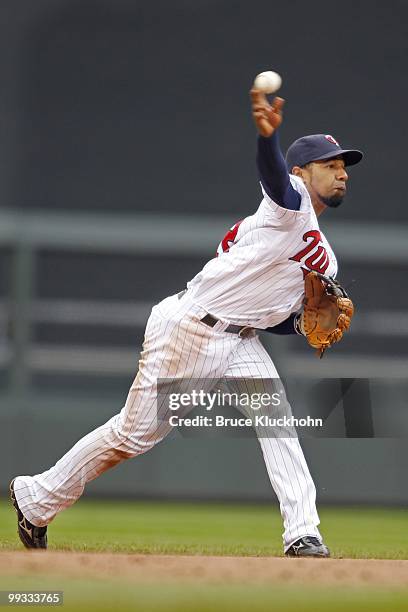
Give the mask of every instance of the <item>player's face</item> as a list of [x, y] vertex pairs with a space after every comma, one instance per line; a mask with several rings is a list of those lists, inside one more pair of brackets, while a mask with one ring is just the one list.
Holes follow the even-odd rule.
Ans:
[[321, 160], [312, 162], [305, 168], [306, 172], [303, 177], [305, 183], [312, 198], [312, 201], [318, 199], [326, 206], [332, 207], [336, 207], [341, 204], [346, 193], [346, 185], [348, 178], [345, 168], [344, 160], [341, 158], [332, 158], [334, 159]]

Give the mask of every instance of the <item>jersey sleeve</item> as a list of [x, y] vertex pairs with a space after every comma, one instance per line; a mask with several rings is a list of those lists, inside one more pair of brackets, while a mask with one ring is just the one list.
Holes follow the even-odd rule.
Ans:
[[263, 188], [269, 197], [281, 207], [291, 210], [300, 210], [301, 197], [298, 191], [295, 190], [291, 183], [288, 171], [279, 144], [278, 132], [276, 129], [271, 137], [258, 136], [257, 156], [256, 160], [261, 183]]

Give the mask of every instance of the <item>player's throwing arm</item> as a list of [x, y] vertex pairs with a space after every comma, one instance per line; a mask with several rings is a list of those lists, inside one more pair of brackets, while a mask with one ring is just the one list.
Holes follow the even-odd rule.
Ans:
[[[310, 346], [317, 349], [317, 354], [321, 359], [325, 350], [342, 339], [344, 332], [348, 330], [354, 313], [354, 305], [344, 288], [335, 280], [311, 269], [305, 270], [304, 283], [305, 296], [303, 302], [303, 309], [294, 317], [294, 325], [296, 332], [305, 336]], [[276, 72], [268, 71], [259, 74], [255, 79], [250, 95], [252, 104], [252, 115], [259, 134], [265, 138], [270, 138], [279, 127], [283, 121], [282, 110], [285, 102], [283, 98], [276, 96], [270, 103], [265, 95], [273, 93], [281, 86], [282, 80]], [[333, 142], [339, 147], [338, 142]]]

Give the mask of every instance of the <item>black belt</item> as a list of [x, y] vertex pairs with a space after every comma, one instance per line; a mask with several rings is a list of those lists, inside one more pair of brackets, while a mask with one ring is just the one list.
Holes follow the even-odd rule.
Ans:
[[[242, 326], [231, 324], [223, 331], [230, 333], [234, 333], [241, 337], [253, 336], [255, 329], [249, 326]], [[212, 328], [219, 322], [219, 319], [208, 313], [203, 317], [200, 321], [205, 324]], [[184, 296], [188, 289], [185, 289], [178, 294], [178, 299], [180, 299]]]

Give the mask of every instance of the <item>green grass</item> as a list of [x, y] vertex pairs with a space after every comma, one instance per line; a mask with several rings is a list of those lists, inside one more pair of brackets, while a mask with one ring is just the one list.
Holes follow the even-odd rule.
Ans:
[[[109, 502], [84, 499], [58, 517], [49, 529], [50, 548], [56, 550], [133, 552], [143, 553], [239, 555], [282, 555], [281, 539], [282, 523], [276, 506], [230, 504], [143, 502]], [[154, 612], [249, 612], [280, 611], [285, 612], [396, 611], [408, 610], [408, 589], [375, 588], [371, 585], [345, 588], [323, 586], [319, 584], [298, 585], [213, 583], [200, 581], [187, 583], [176, 579], [174, 583], [153, 584], [126, 577], [109, 577], [105, 575], [91, 579], [81, 579], [30, 573], [29, 565], [25, 574], [0, 578], [0, 590], [64, 590], [64, 611], [108, 612], [112, 610]], [[408, 511], [399, 509], [340, 508], [321, 508], [322, 532], [335, 556], [366, 558], [408, 559], [408, 539], [406, 535]], [[2, 550], [23, 550], [16, 536], [15, 515], [8, 503], [0, 503], [0, 541]]]
[[9, 590], [62, 590], [64, 594], [64, 605], [60, 608], [48, 608], [56, 610], [83, 612], [93, 611], [110, 612], [115, 609], [124, 612], [136, 611], [151, 612], [216, 612], [220, 611], [249, 612], [281, 611], [312, 612], [341, 612], [345, 610], [349, 612], [402, 612], [407, 610], [408, 602], [407, 591], [402, 590], [354, 588], [342, 589], [337, 587], [323, 588], [284, 586], [240, 585], [186, 584], [162, 585], [158, 588], [154, 588], [150, 585], [133, 585], [128, 582], [100, 580], [87, 581], [81, 580], [25, 578], [8, 581], [5, 588], [0, 577], [0, 587]]
[[[85, 551], [106, 551], [139, 553], [229, 555], [282, 555], [282, 526], [280, 514], [276, 506], [228, 504], [149, 502], [124, 502], [81, 500], [76, 505], [59, 515], [49, 527], [50, 549]], [[340, 508], [320, 508], [321, 531], [334, 556], [354, 558], [408, 559], [407, 510], [400, 509]], [[17, 550], [22, 548], [16, 536], [15, 514], [5, 499], [0, 506], [0, 547], [4, 550]]]

